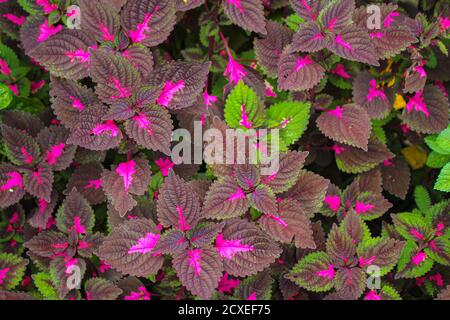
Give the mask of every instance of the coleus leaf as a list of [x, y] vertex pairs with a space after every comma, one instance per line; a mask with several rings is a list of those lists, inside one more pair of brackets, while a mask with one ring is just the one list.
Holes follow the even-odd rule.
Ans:
[[290, 2], [291, 6], [296, 13], [297, 13], [299, 17], [311, 22], [316, 21], [320, 12], [325, 6], [326, 3], [324, 1], [304, 0], [291, 0]]
[[75, 258], [67, 258], [62, 256], [58, 256], [51, 260], [49, 265], [51, 280], [54, 287], [56, 288], [58, 296], [61, 299], [65, 298], [71, 290], [67, 284], [73, 272], [71, 269], [72, 266], [77, 266], [80, 270], [80, 277], [82, 281], [86, 270], [86, 264], [83, 259]]
[[225, 270], [231, 275], [238, 276], [246, 276], [255, 274], [269, 266], [281, 253], [281, 248], [253, 223], [238, 218], [227, 221], [224, 228], [217, 238], [215, 246], [219, 254], [222, 258]]
[[72, 130], [67, 142], [69, 144], [73, 144], [90, 150], [101, 151], [117, 147], [124, 136], [121, 131], [114, 121], [110, 120], [103, 121], [102, 118], [106, 111], [106, 106], [97, 103], [90, 106], [82, 111], [78, 118], [78, 126]]
[[203, 217], [219, 219], [223, 219], [240, 216], [248, 210], [249, 206], [249, 201], [243, 191], [232, 177], [223, 177], [213, 183], [206, 195], [202, 213]]
[[4, 164], [0, 164], [0, 208], [5, 208], [10, 206], [20, 201], [25, 194], [24, 184], [23, 177], [22, 173], [15, 167], [7, 163], [2, 163]]
[[263, 34], [267, 34], [265, 26], [266, 22], [264, 16], [264, 8], [262, 0], [223, 0], [223, 4], [224, 10], [226, 14], [230, 19], [233, 23], [241, 27], [246, 30], [255, 32]]
[[160, 233], [154, 222], [148, 219], [137, 219], [127, 221], [113, 229], [111, 233], [105, 240], [99, 249], [99, 257], [115, 269], [124, 274], [128, 274], [136, 276], [148, 276], [157, 272], [162, 267], [163, 259], [160, 255], [154, 252], [154, 248], [159, 240]]
[[117, 166], [113, 166], [111, 171], [105, 170], [102, 175], [103, 187], [106, 195], [120, 215], [123, 216], [134, 207], [136, 206], [137, 202], [131, 195], [144, 195], [151, 178], [151, 171], [147, 160], [143, 158], [137, 158], [118, 164]]
[[49, 166], [55, 171], [60, 171], [66, 169], [72, 162], [75, 155], [76, 150], [76, 146], [66, 144], [66, 142], [69, 136], [69, 131], [61, 126], [50, 126], [40, 131], [36, 139], [40, 146], [43, 153], [43, 160], [45, 164]]
[[57, 204], [58, 198], [58, 192], [55, 190], [53, 190], [51, 196], [51, 200], [52, 201], [48, 202], [43, 199], [37, 199], [37, 206], [33, 215], [28, 221], [31, 226], [44, 230], [47, 229], [47, 224], [49, 220], [52, 216], [54, 210]]
[[413, 93], [418, 92], [423, 90], [426, 84], [427, 76], [425, 69], [421, 62], [413, 63], [405, 72], [405, 82], [403, 91], [406, 93]]
[[403, 120], [407, 125], [408, 127], [417, 132], [422, 133], [430, 133], [428, 134], [438, 133], [443, 130], [446, 129], [449, 123], [448, 112], [449, 103], [443, 92], [438, 87], [426, 85], [423, 91], [420, 91], [410, 98], [402, 115]]
[[286, 191], [293, 186], [298, 179], [299, 176], [304, 163], [309, 153], [307, 152], [290, 151], [290, 152], [280, 155], [279, 162], [279, 169], [275, 172], [273, 174], [262, 176], [262, 183], [270, 188], [274, 193], [278, 193]]
[[[301, 56], [297, 54], [288, 54], [283, 52], [280, 57], [278, 68], [278, 90], [285, 90], [298, 91], [310, 89], [317, 85], [324, 76], [325, 72], [324, 68], [319, 64], [312, 60], [309, 55]], [[285, 49], [285, 51], [289, 51], [289, 49]]]
[[24, 176], [24, 184], [26, 191], [35, 196], [44, 200], [50, 202], [51, 198], [51, 194], [53, 189], [53, 185], [54, 177], [52, 169], [48, 166], [44, 164], [45, 165], [40, 166], [35, 169], [27, 171]]
[[165, 109], [156, 106], [152, 106], [147, 108], [129, 120], [126, 125], [125, 128], [127, 135], [137, 142], [141, 146], [147, 149], [158, 150], [163, 152], [169, 155], [170, 153], [171, 138], [173, 127], [169, 112]]
[[259, 63], [270, 77], [275, 77], [277, 74], [278, 66], [280, 55], [285, 47], [291, 42], [293, 32], [288, 28], [274, 21], [268, 21], [266, 25], [267, 34], [265, 38], [261, 39], [254, 39], [254, 45], [255, 55]]
[[192, 230], [188, 236], [191, 244], [196, 247], [202, 247], [212, 243], [212, 241], [216, 239], [217, 235], [221, 232], [224, 226], [224, 223], [201, 223]]
[[150, 74], [153, 69], [154, 62], [153, 56], [150, 50], [146, 47], [140, 44], [133, 44], [120, 54], [130, 61], [133, 66], [138, 70], [143, 80], [148, 78]]
[[0, 255], [0, 288], [8, 290], [13, 289], [20, 283], [25, 272], [25, 269], [28, 264], [28, 260], [24, 259], [21, 257], [8, 253], [1, 252]]
[[173, 266], [182, 284], [195, 295], [199, 296], [202, 299], [209, 299], [219, 284], [219, 280], [222, 274], [223, 267], [218, 253], [211, 247], [205, 247], [201, 249], [191, 249], [174, 257], [173, 262]]
[[345, 267], [350, 266], [354, 259], [356, 255], [356, 246], [349, 234], [348, 234], [339, 228], [334, 224], [330, 232], [329, 232], [326, 244], [327, 252], [333, 264], [341, 267]]
[[176, 18], [175, 1], [165, 0], [152, 0], [148, 1], [140, 0], [131, 0], [126, 3], [121, 12], [121, 23], [132, 43], [141, 43], [149, 48], [155, 46], [166, 40], [169, 36], [176, 22]]
[[355, 10], [355, 0], [338, 0], [336, 1], [330, 1], [324, 8], [320, 13], [318, 19], [321, 25], [329, 31], [338, 32], [348, 25], [352, 19], [352, 15]]
[[76, 189], [72, 189], [72, 190], [58, 210], [56, 219], [57, 223], [58, 229], [65, 233], [69, 233], [74, 230], [77, 234], [86, 234], [91, 232], [95, 222], [95, 217], [92, 209], [86, 199]]
[[438, 263], [446, 266], [450, 265], [450, 240], [442, 237], [437, 237], [437, 238], [429, 242], [428, 246], [429, 247], [424, 249], [425, 254], [432, 259]]
[[30, 166], [36, 163], [39, 158], [40, 152], [39, 146], [33, 138], [27, 133], [14, 128], [8, 126], [3, 123], [1, 127], [2, 132], [2, 136], [4, 141], [8, 157], [13, 164], [22, 165], [26, 165]]
[[338, 295], [346, 298], [346, 300], [351, 299], [358, 299], [362, 294], [365, 288], [366, 284], [366, 273], [361, 268], [355, 267], [357, 268], [344, 268], [340, 269], [336, 272], [335, 283], [335, 287]]
[[31, 239], [25, 242], [24, 246], [30, 250], [30, 252], [38, 256], [46, 258], [51, 258], [63, 255], [65, 251], [68, 246], [67, 237], [65, 234], [52, 230], [46, 230], [39, 233]]
[[69, 192], [75, 187], [85, 199], [91, 204], [98, 204], [104, 202], [106, 199], [103, 189], [103, 182], [101, 178], [103, 168], [101, 164], [97, 162], [91, 162], [81, 166], [74, 171], [67, 185], [66, 190], [67, 194]]
[[99, 42], [103, 42], [107, 41], [114, 42], [116, 36], [120, 28], [120, 23], [119, 18], [114, 9], [107, 3], [101, 3], [84, 0], [80, 0], [78, 3], [80, 10], [83, 14], [83, 17], [80, 22], [81, 23], [80, 28], [87, 33], [93, 35]]
[[161, 224], [165, 226], [173, 226], [182, 231], [186, 231], [196, 226], [200, 217], [200, 211], [201, 209], [198, 197], [193, 191], [189, 184], [177, 175], [171, 169], [160, 190], [160, 195], [157, 204], [157, 209], [158, 219]]
[[100, 49], [93, 52], [92, 51], [90, 76], [98, 84], [95, 90], [100, 99], [106, 102], [113, 102], [116, 100], [123, 99], [131, 97], [133, 93], [135, 93], [141, 82], [140, 74], [128, 59], [118, 54]]
[[367, 72], [362, 72], [358, 74], [353, 83], [353, 98], [356, 104], [366, 109], [366, 110], [372, 119], [380, 119], [386, 117], [390, 112], [392, 104], [392, 93], [384, 88], [379, 88], [380, 85], [378, 84], [376, 79]]
[[376, 58], [376, 53], [367, 31], [352, 25], [348, 25], [337, 33], [334, 37], [332, 41], [328, 43], [327, 48], [331, 51], [339, 56], [349, 60], [365, 63], [376, 66], [380, 66]]
[[383, 188], [391, 194], [395, 195], [401, 199], [405, 199], [407, 193], [408, 193], [411, 177], [410, 169], [408, 165], [402, 156], [397, 156], [393, 159], [387, 160], [380, 165], [380, 169], [382, 177], [383, 183]]
[[260, 184], [260, 171], [258, 166], [250, 164], [236, 164], [234, 174], [239, 185], [239, 186], [245, 190], [250, 190], [256, 187]]
[[85, 284], [86, 300], [115, 300], [122, 294], [122, 290], [115, 285], [111, 282], [105, 279], [101, 278], [92, 278], [87, 280]]
[[405, 213], [392, 214], [391, 216], [395, 227], [398, 233], [402, 235], [407, 240], [419, 242], [428, 237], [431, 231], [431, 227], [429, 223], [419, 214], [413, 213], [409, 213], [405, 212]]
[[82, 257], [87, 258], [91, 258], [93, 254], [96, 254], [101, 244], [103, 243], [104, 237], [102, 233], [95, 233], [93, 234], [87, 234], [83, 236], [78, 240], [77, 247], [77, 253]]
[[254, 276], [244, 279], [235, 290], [234, 297], [241, 300], [270, 300], [272, 293], [272, 288], [273, 280], [269, 272], [263, 271]]
[[177, 11], [187, 11], [195, 8], [200, 6], [201, 5], [206, 1], [204, 0], [176, 0], [176, 7]]
[[160, 252], [164, 254], [169, 254], [173, 255], [185, 252], [186, 248], [188, 247], [188, 243], [185, 237], [184, 232], [177, 230], [170, 230], [163, 234], [158, 242], [155, 246], [153, 250], [155, 252]]
[[195, 62], [174, 61], [164, 64], [153, 70], [149, 76], [147, 83], [150, 86], [158, 86], [164, 84], [157, 101], [158, 104], [169, 109], [183, 109], [191, 106], [197, 101], [197, 97], [201, 94], [204, 88], [211, 63], [212, 62]]
[[308, 52], [316, 52], [321, 50], [325, 48], [327, 44], [327, 40], [325, 36], [321, 31], [316, 23], [308, 22], [300, 25], [298, 31], [294, 35], [291, 43], [288, 50], [288, 53], [299, 52], [297, 51]]
[[371, 123], [368, 113], [360, 106], [352, 104], [352, 105], [337, 106], [335, 109], [329, 110], [324, 112], [317, 118], [316, 123], [320, 131], [333, 140], [367, 150], [371, 129]]
[[17, 300], [34, 300], [34, 298], [31, 294], [24, 292], [16, 292], [0, 290], [0, 301]]
[[272, 214], [277, 211], [276, 198], [272, 190], [266, 186], [258, 186], [255, 191], [251, 193], [249, 197], [251, 205], [259, 211], [263, 213]]
[[227, 98], [224, 111], [224, 117], [228, 125], [232, 128], [250, 129], [257, 126], [259, 113], [262, 103], [254, 91], [241, 81], [239, 82], [230, 93]]
[[99, 101], [92, 90], [76, 82], [70, 80], [57, 78], [58, 77], [51, 77], [50, 88], [51, 106], [55, 115], [65, 127], [70, 128], [78, 126], [78, 116], [83, 109]]
[[309, 102], [283, 101], [272, 105], [267, 111], [267, 124], [268, 128], [275, 128], [279, 130], [280, 144], [280, 150], [287, 149], [288, 146], [294, 143], [302, 136], [306, 129], [310, 118], [310, 108], [311, 106]]
[[367, 151], [349, 146], [338, 145], [339, 153], [336, 153], [336, 163], [341, 171], [349, 173], [359, 173], [367, 171], [373, 168], [380, 163], [386, 160], [393, 158], [395, 155], [389, 151], [387, 147], [376, 139], [370, 138]]
[[298, 201], [301, 207], [305, 213], [309, 216], [319, 211], [322, 206], [330, 181], [317, 174], [304, 170], [302, 170], [297, 181], [295, 185], [282, 195], [282, 198], [290, 198]]
[[19, 130], [24, 131], [31, 135], [32, 137], [36, 137], [40, 131], [44, 128], [44, 125], [40, 119], [36, 116], [30, 113], [24, 111], [18, 110], [4, 110], [2, 113], [3, 118], [2, 119], [3, 123], [10, 127], [12, 127]]
[[276, 213], [266, 214], [259, 219], [259, 223], [262, 229], [277, 240], [285, 243], [290, 244], [295, 237], [295, 246], [298, 248], [304, 248], [315, 249], [316, 247], [313, 236], [313, 232], [309, 218], [302, 210], [300, 204], [294, 200], [284, 200], [278, 204], [278, 209]]
[[355, 200], [354, 207], [355, 212], [360, 215], [362, 219], [367, 220], [372, 220], [377, 218], [381, 216], [391, 208], [393, 205], [380, 194], [373, 193], [369, 192], [361, 192]]
[[409, 240], [404, 247], [400, 256], [397, 266], [397, 271], [396, 278], [411, 278], [420, 277], [427, 273], [433, 266], [433, 260], [427, 256], [425, 252], [421, 251], [414, 241]]
[[45, 299], [52, 300], [59, 300], [59, 297], [57, 291], [52, 282], [52, 281], [51, 277], [49, 273], [41, 272], [32, 275], [33, 282], [38, 291]]
[[310, 291], [319, 292], [323, 292], [328, 291], [333, 288], [336, 271], [328, 255], [325, 252], [318, 251], [310, 253], [297, 263], [286, 277], [300, 286], [305, 288]]

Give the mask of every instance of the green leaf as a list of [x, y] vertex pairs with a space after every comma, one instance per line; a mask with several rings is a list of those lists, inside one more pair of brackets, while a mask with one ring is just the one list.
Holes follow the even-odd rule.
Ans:
[[262, 103], [255, 92], [241, 81], [234, 87], [234, 88], [228, 96], [225, 105], [224, 116], [227, 123], [230, 127], [235, 128], [247, 129], [241, 124], [243, 117], [244, 111], [249, 121], [252, 125], [250, 126], [253, 128], [257, 127], [260, 123], [259, 114], [259, 110], [262, 105]]
[[416, 232], [420, 233], [424, 239], [431, 232], [431, 228], [429, 224], [422, 215], [406, 212], [403, 213], [399, 213], [392, 216], [393, 221], [397, 231], [406, 239], [412, 241], [416, 241], [420, 240], [416, 237]]
[[400, 295], [397, 291], [396, 289], [389, 285], [383, 285], [381, 291], [381, 295], [384, 301], [385, 300], [402, 300], [401, 296]]
[[308, 125], [310, 114], [310, 102], [285, 101], [272, 105], [267, 112], [267, 128], [276, 128], [280, 129], [279, 136], [280, 134], [281, 145], [280, 149], [283, 150], [298, 140], [302, 136]]
[[445, 149], [440, 147], [436, 140], [438, 136], [436, 135], [431, 135], [426, 137], [425, 136], [425, 141], [429, 148], [434, 151], [444, 155], [450, 155], [450, 149]]
[[437, 40], [437, 44], [442, 53], [446, 56], [448, 56], [448, 50], [446, 46], [441, 40]]
[[414, 193], [414, 197], [416, 205], [422, 212], [426, 212], [431, 206], [431, 199], [429, 194], [425, 187], [419, 185], [415, 187]]
[[431, 168], [441, 168], [450, 161], [450, 155], [443, 155], [434, 151], [432, 151], [428, 156], [427, 160], [426, 165]]
[[0, 83], [0, 110], [7, 108], [9, 106], [13, 99], [13, 95], [12, 91], [8, 88], [8, 86], [2, 83]]
[[349, 90], [353, 88], [353, 87], [352, 83], [349, 82], [342, 78], [331, 75], [329, 75], [328, 79], [330, 83], [331, 83], [335, 86], [340, 89]]
[[450, 150], [450, 125], [448, 128], [439, 133], [439, 134], [436, 139], [436, 142], [439, 148], [441, 148], [445, 150]]
[[298, 14], [292, 14], [285, 18], [284, 17], [284, 21], [289, 28], [295, 31], [298, 31], [299, 27], [299, 25], [305, 22], [305, 20], [297, 15]]
[[384, 144], [388, 143], [387, 142], [386, 134], [382, 126], [378, 125], [372, 124], [372, 134], [380, 141]]
[[434, 189], [441, 191], [448, 192], [450, 192], [450, 163], [447, 163], [442, 169], [440, 173], [434, 186]]
[[1, 58], [7, 62], [10, 69], [14, 69], [19, 66], [20, 62], [19, 58], [17, 56], [13, 50], [5, 45], [1, 43], [0, 44], [0, 58]]
[[44, 297], [45, 299], [50, 300], [59, 300], [58, 294], [56, 289], [53, 285], [52, 280], [50, 274], [41, 272], [33, 275], [32, 276], [34, 283], [34, 284], [39, 291]]
[[397, 267], [397, 272], [396, 278], [413, 278], [420, 277], [426, 274], [432, 268], [434, 263], [432, 259], [428, 258], [428, 257], [418, 265], [412, 264], [411, 260], [418, 252], [418, 248], [415, 242], [411, 241], [408, 241], [403, 250], [400, 256], [399, 261]]

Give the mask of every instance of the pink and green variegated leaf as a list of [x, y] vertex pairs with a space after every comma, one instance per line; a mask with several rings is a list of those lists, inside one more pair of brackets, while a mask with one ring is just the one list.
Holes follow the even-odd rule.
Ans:
[[278, 210], [276, 213], [263, 215], [259, 220], [260, 227], [271, 236], [280, 242], [290, 244], [295, 237], [295, 245], [297, 248], [310, 249], [315, 249], [316, 247], [313, 236], [313, 232], [310, 219], [303, 211], [299, 203], [294, 200], [284, 200], [278, 204]]
[[97, 94], [103, 101], [111, 103], [117, 100], [129, 98], [135, 93], [136, 93], [141, 83], [141, 78], [139, 73], [129, 60], [122, 56], [116, 53], [100, 49], [91, 53], [91, 66], [90, 75], [97, 85], [95, 90]]
[[389, 210], [393, 205], [380, 194], [376, 194], [369, 192], [362, 192], [356, 197], [356, 202], [352, 204], [355, 211], [363, 220], [372, 220], [377, 218], [381, 216]]
[[224, 219], [243, 215], [249, 209], [249, 201], [245, 193], [239, 186], [235, 178], [229, 177], [223, 177], [213, 183], [210, 188], [205, 197], [205, 201], [203, 207], [202, 216], [207, 218]]
[[98, 99], [92, 90], [76, 82], [70, 80], [57, 78], [52, 76], [50, 84], [50, 97], [52, 103], [51, 105], [54, 113], [64, 126], [68, 128], [73, 128], [79, 125], [78, 118], [79, 114], [86, 108], [93, 104], [98, 102]]
[[117, 147], [120, 143], [123, 137], [123, 134], [115, 122], [111, 120], [102, 120], [103, 115], [107, 112], [104, 105], [96, 103], [83, 110], [77, 119], [78, 121], [76, 128], [72, 129], [71, 133], [67, 141], [68, 144], [72, 144], [91, 150], [98, 151], [102, 151]]
[[320, 131], [330, 138], [336, 141], [367, 150], [371, 129], [371, 124], [368, 112], [358, 105], [350, 104], [351, 105], [338, 106], [334, 109], [325, 111], [317, 118], [316, 123]]
[[424, 90], [416, 93], [408, 100], [406, 107], [402, 115], [403, 120], [409, 128], [419, 133], [426, 133], [430, 134], [437, 133], [447, 128], [449, 121], [448, 115], [449, 109], [449, 104], [448, 99], [440, 89], [436, 86], [430, 86], [425, 86]]
[[365, 30], [353, 25], [349, 25], [342, 29], [339, 33], [335, 34], [333, 39], [328, 44], [327, 48], [340, 57], [350, 60], [365, 63], [376, 66], [379, 66], [376, 53], [368, 32]]
[[63, 232], [68, 233], [74, 231], [78, 234], [86, 234], [91, 232], [95, 222], [95, 217], [92, 209], [87, 201], [76, 189], [72, 189], [72, 190], [58, 210], [56, 220], [58, 229]]
[[194, 193], [190, 185], [171, 170], [170, 170], [159, 192], [160, 192], [157, 204], [158, 221], [165, 226], [173, 226], [182, 231], [186, 231], [196, 226], [200, 217], [200, 212], [201, 208], [198, 196]]
[[315, 292], [326, 292], [333, 288], [336, 274], [335, 267], [332, 263], [329, 257], [325, 252], [318, 251], [309, 254], [297, 263], [286, 277], [307, 290]]
[[293, 32], [288, 28], [279, 23], [271, 21], [268, 21], [266, 25], [267, 34], [265, 38], [261, 39], [255, 39], [254, 42], [255, 54], [259, 63], [270, 77], [274, 77], [277, 75], [279, 58], [284, 49], [291, 41]]
[[281, 154], [279, 158], [279, 167], [277, 171], [269, 175], [264, 175], [261, 179], [263, 184], [269, 187], [274, 193], [278, 193], [286, 191], [296, 183], [300, 174], [306, 159], [309, 153], [308, 152], [290, 151], [287, 153]]
[[198, 296], [202, 299], [209, 299], [212, 295], [219, 284], [219, 280], [222, 275], [223, 267], [221, 260], [217, 252], [212, 247], [208, 246], [201, 249], [192, 249], [188, 250], [182, 254], [176, 255], [173, 260], [173, 266], [182, 284], [193, 294]]
[[191, 244], [196, 247], [202, 247], [211, 244], [213, 240], [215, 240], [217, 236], [222, 230], [224, 226], [224, 223], [212, 223], [208, 222], [206, 223], [202, 223], [197, 226], [189, 235], [189, 239]]
[[339, 153], [336, 153], [336, 162], [339, 169], [344, 172], [349, 173], [359, 173], [368, 171], [384, 161], [392, 158], [395, 156], [387, 147], [387, 146], [375, 139], [370, 138], [367, 151], [354, 147], [343, 145], [337, 145]]
[[69, 131], [61, 126], [50, 126], [42, 130], [39, 134], [36, 139], [40, 146], [43, 154], [43, 162], [55, 171], [60, 171], [66, 169], [72, 162], [74, 158], [76, 150], [76, 146], [67, 144], [66, 142], [69, 136]]
[[337, 186], [332, 183], [329, 183], [323, 203], [323, 208], [322, 206], [321, 212], [323, 215], [331, 217], [335, 216], [340, 217], [343, 213], [343, 199], [341, 190]]
[[34, 139], [30, 135], [24, 131], [19, 130], [8, 126], [3, 123], [1, 127], [3, 142], [4, 140], [7, 155], [11, 162], [18, 165], [25, 165], [30, 166], [34, 164], [39, 160], [40, 150], [38, 145]]
[[437, 237], [437, 238], [429, 242], [428, 246], [429, 247], [424, 250], [427, 255], [432, 259], [438, 263], [444, 265], [449, 266], [450, 264], [450, 240], [443, 237]]
[[96, 1], [80, 0], [78, 3], [82, 15], [80, 29], [92, 35], [100, 42], [114, 42], [116, 36], [120, 28], [120, 20], [114, 9], [107, 3], [100, 3]]
[[148, 79], [147, 84], [151, 86], [159, 86], [163, 83], [163, 87], [157, 100], [157, 104], [168, 109], [180, 109], [190, 107], [197, 101], [197, 97], [202, 93], [205, 85], [211, 63], [209, 62], [193, 62], [175, 61], [170, 63], [166, 63], [153, 70]]
[[260, 170], [258, 166], [250, 164], [240, 164], [235, 166], [235, 176], [239, 186], [245, 190], [249, 190], [254, 188], [258, 186], [260, 182]]
[[349, 234], [340, 229], [335, 223], [329, 232], [326, 244], [327, 252], [333, 264], [339, 266], [344, 267], [353, 261], [355, 257], [356, 253], [356, 246]]
[[33, 137], [36, 137], [39, 132], [44, 128], [44, 125], [40, 119], [36, 116], [30, 113], [19, 110], [3, 110], [2, 113], [2, 119], [3, 123], [10, 127], [15, 128], [19, 130], [25, 131]]
[[240, 300], [271, 300], [271, 295], [273, 280], [269, 272], [263, 271], [254, 276], [244, 279], [239, 285], [236, 289], [233, 296]]
[[103, 242], [105, 236], [101, 233], [96, 233], [94, 234], [88, 234], [84, 236], [80, 239], [78, 240], [77, 249], [77, 253], [81, 256], [85, 258], [91, 258], [92, 255], [97, 253], [100, 246]]
[[310, 216], [317, 212], [321, 209], [330, 181], [326, 179], [321, 176], [306, 170], [302, 170], [297, 181], [295, 185], [282, 195], [282, 198], [290, 198], [298, 201], [301, 207], [306, 214]]
[[143, 80], [148, 78], [150, 74], [153, 69], [154, 62], [153, 60], [153, 56], [150, 50], [146, 47], [140, 44], [134, 44], [130, 46], [125, 50], [121, 54], [122, 56], [129, 60], [134, 67], [138, 70]]
[[188, 246], [188, 242], [185, 236], [184, 232], [177, 230], [170, 230], [164, 233], [152, 251], [164, 254], [169, 254], [174, 256], [181, 253], [185, 251]]
[[98, 253], [100, 258], [113, 268], [122, 273], [137, 276], [141, 276], [145, 277], [156, 273], [162, 267], [163, 261], [163, 257], [154, 251], [154, 249], [160, 238], [160, 232], [154, 222], [148, 219], [137, 219], [126, 221], [112, 230], [111, 234], [105, 240], [101, 246]]
[[0, 255], [0, 289], [10, 290], [15, 288], [19, 284], [23, 277], [25, 272], [26, 267], [29, 261], [19, 256], [8, 253], [3, 253], [3, 251]]
[[67, 284], [70, 280], [69, 279], [76, 271], [72, 269], [75, 266], [79, 268], [79, 272], [80, 280], [82, 280], [85, 274], [86, 270], [86, 263], [84, 259], [78, 258], [67, 258], [62, 256], [58, 256], [51, 260], [49, 267], [50, 271], [51, 279], [54, 287], [56, 287], [59, 298], [62, 299], [68, 295], [71, 290]]
[[86, 295], [86, 300], [115, 300], [122, 294], [122, 290], [110, 281], [106, 279], [102, 278], [92, 278], [87, 280], [84, 286]]
[[227, 221], [223, 230], [217, 237], [215, 247], [222, 259], [225, 269], [230, 275], [239, 276], [246, 276], [255, 274], [260, 271], [264, 270], [280, 256], [282, 250], [277, 243], [270, 239], [268, 235], [260, 230], [255, 224], [241, 219], [238, 218]]
[[391, 90], [381, 87], [379, 82], [367, 72], [362, 72], [358, 74], [353, 83], [353, 98], [356, 104], [366, 109], [369, 115], [373, 119], [381, 119], [388, 115], [392, 107], [392, 103], [393, 99]]
[[54, 177], [52, 169], [48, 165], [44, 165], [35, 168], [26, 172], [23, 179], [25, 190], [34, 196], [42, 199], [48, 202], [52, 201], [51, 200], [51, 194], [53, 189], [53, 185]]
[[298, 91], [310, 89], [317, 85], [324, 76], [325, 72], [324, 68], [319, 64], [312, 60], [308, 54], [304, 56], [293, 54], [281, 53], [278, 69], [278, 90], [285, 90]]
[[0, 301], [12, 301], [25, 300], [29, 301], [31, 300], [35, 300], [35, 299], [31, 294], [24, 292], [16, 292], [0, 290]]
[[346, 300], [355, 300], [359, 298], [365, 290], [366, 286], [366, 273], [360, 268], [357, 267], [353, 268], [343, 268], [338, 270], [336, 274], [335, 283], [335, 287], [338, 294], [339, 295], [346, 298]]
[[418, 242], [430, 236], [432, 232], [430, 224], [423, 218], [421, 214], [417, 213], [411, 213], [403, 212], [405, 213], [391, 214], [391, 215], [396, 231], [404, 238], [410, 241]]
[[315, 22], [317, 19], [322, 9], [324, 9], [325, 5], [326, 5], [325, 1], [309, 0], [290, 0], [291, 7], [292, 7], [294, 11], [298, 14], [298, 16], [310, 22]]
[[129, 119], [125, 127], [126, 134], [137, 142], [141, 146], [145, 148], [163, 152], [169, 155], [171, 152], [170, 148], [171, 144], [171, 139], [173, 127], [172, 121], [169, 113], [166, 109], [156, 106], [151, 106]]
[[321, 31], [316, 23], [311, 22], [307, 22], [300, 25], [298, 30], [293, 37], [291, 46], [290, 45], [287, 53], [291, 53], [300, 51], [305, 52], [316, 52], [321, 50], [325, 48], [327, 44], [327, 39], [325, 35]]
[[223, 4], [224, 10], [226, 14], [230, 19], [233, 23], [248, 31], [250, 31], [262, 34], [266, 34], [267, 32], [265, 27], [266, 23], [264, 16], [264, 8], [262, 0], [223, 0]]
[[43, 230], [47, 229], [47, 224], [49, 220], [52, 216], [53, 212], [56, 207], [58, 199], [58, 192], [54, 189], [51, 196], [51, 200], [52, 201], [48, 202], [43, 199], [37, 199], [37, 207], [34, 211], [34, 213], [28, 222], [32, 227], [37, 228]]
[[269, 187], [265, 186], [258, 186], [255, 191], [251, 193], [249, 197], [251, 205], [259, 211], [263, 213], [270, 214], [275, 214], [277, 211], [277, 203], [276, 198], [273, 192]]
[[395, 157], [395, 158], [384, 161], [380, 166], [381, 175], [382, 175], [383, 188], [391, 194], [396, 196], [404, 200], [408, 192], [411, 178], [411, 173], [408, 164], [404, 158], [400, 156]]
[[420, 277], [424, 275], [432, 269], [434, 262], [434, 260], [422, 250], [421, 250], [414, 241], [407, 241], [401, 253], [397, 266], [397, 273], [395, 276], [396, 279], [403, 278], [407, 279]]
[[94, 38], [90, 35], [79, 30], [71, 30], [67, 29], [53, 36], [37, 47], [33, 52], [33, 56], [39, 63], [45, 67], [55, 76], [73, 80], [77, 80], [87, 77], [91, 61], [91, 49], [97, 44]]
[[101, 203], [105, 201], [106, 199], [103, 189], [103, 182], [101, 178], [103, 170], [103, 168], [101, 164], [97, 162], [91, 162], [81, 166], [75, 170], [71, 176], [66, 188], [66, 195], [75, 187], [81, 194], [89, 203], [93, 205]]
[[30, 252], [40, 257], [48, 258], [52, 258], [58, 256], [64, 255], [65, 251], [69, 244], [68, 243], [67, 235], [53, 230], [46, 230], [39, 233], [31, 239], [25, 242], [24, 246], [30, 250]]
[[167, 0], [131, 0], [126, 3], [121, 12], [121, 19], [122, 25], [129, 38], [132, 43], [141, 43], [148, 47], [153, 47], [165, 41], [169, 36], [176, 22], [176, 16], [175, 1]]
[[329, 2], [320, 14], [318, 19], [323, 28], [329, 31], [336, 32], [340, 31], [350, 23], [352, 22], [352, 15], [355, 10], [355, 0], [337, 0]]
[[205, 1], [206, 0], [176, 0], [176, 10], [179, 11], [187, 11], [193, 9], [202, 5]]
[[365, 270], [371, 265], [375, 265], [380, 267], [380, 275], [383, 276], [392, 270], [397, 263], [404, 246], [406, 242], [388, 238], [370, 238], [359, 244], [357, 251], [358, 251], [358, 259], [359, 267]]
[[0, 166], [0, 208], [5, 208], [10, 206], [18, 202], [22, 199], [25, 194], [24, 182], [23, 180], [24, 178], [22, 172], [15, 167], [7, 163], [2, 163]]

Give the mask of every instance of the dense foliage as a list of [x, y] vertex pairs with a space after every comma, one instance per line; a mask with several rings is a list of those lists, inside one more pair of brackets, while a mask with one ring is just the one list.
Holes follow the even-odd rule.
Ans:
[[[317, 0], [0, 0], [0, 107], [1, 111], [0, 218], [0, 299], [114, 299], [137, 300], [162, 299], [366, 299], [450, 299], [450, 139], [448, 90], [450, 83], [450, 4], [444, 0], [397, 1]], [[230, 128], [251, 132], [262, 128], [279, 130], [280, 165], [277, 171], [263, 175], [260, 164], [209, 164], [199, 161], [180, 164], [171, 156], [174, 145], [172, 131], [181, 128], [195, 136], [194, 121], [223, 133]], [[195, 158], [198, 146], [188, 140]], [[259, 143], [254, 146], [260, 156], [265, 152]], [[232, 141], [226, 152], [235, 152], [236, 146]]]

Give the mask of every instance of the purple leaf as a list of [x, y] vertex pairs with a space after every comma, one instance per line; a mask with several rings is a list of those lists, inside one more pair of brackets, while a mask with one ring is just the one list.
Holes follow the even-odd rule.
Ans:
[[261, 0], [223, 0], [223, 4], [224, 10], [226, 14], [230, 19], [233, 23], [241, 27], [246, 30], [255, 32], [263, 34], [267, 34], [265, 27], [266, 22], [264, 16], [264, 8], [263, 4]]
[[53, 182], [54, 178], [52, 169], [49, 167], [44, 165], [28, 171], [24, 176], [24, 185], [26, 190], [35, 197], [40, 198], [48, 202], [52, 201], [51, 200], [51, 195], [53, 188]]

